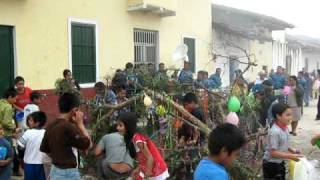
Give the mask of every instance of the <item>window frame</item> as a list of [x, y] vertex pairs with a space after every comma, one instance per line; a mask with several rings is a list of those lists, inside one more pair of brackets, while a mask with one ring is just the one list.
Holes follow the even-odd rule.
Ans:
[[182, 38], [182, 44], [184, 44], [184, 40], [185, 38], [194, 39], [195, 44], [194, 42], [195, 47], [194, 51], [195, 55], [195, 59], [194, 62], [195, 60], [194, 67], [195, 65], [194, 70], [195, 72], [192, 73], [197, 73], [198, 71], [197, 55], [198, 54], [197, 49], [198, 45], [197, 47], [197, 38], [194, 36], [183, 35]]
[[156, 50], [155, 55], [155, 60], [154, 65], [157, 70], [158, 65], [160, 62], [160, 52], [159, 54], [160, 48], [160, 41], [159, 43], [160, 37], [160, 32], [157, 30], [148, 29], [140, 28], [133, 28], [133, 43], [134, 55], [133, 53], [134, 57], [133, 60], [134, 64], [141, 64], [146, 63], [146, 65], [150, 62], [136, 62], [135, 59], [136, 61], [135, 56], [136, 58], [135, 49], [135, 44], [136, 46], [135, 37], [135, 32], [138, 31], [142, 31], [155, 33], [156, 36], [155, 41], [156, 39], [155, 46], [156, 47], [155, 50]]
[[68, 21], [68, 52], [69, 57], [68, 66], [72, 73], [72, 24], [81, 24], [94, 26], [95, 30], [95, 57], [96, 67], [95, 82], [89, 83], [82, 83], [80, 84], [81, 88], [88, 88], [93, 87], [95, 83], [99, 80], [99, 33], [98, 28], [99, 30], [98, 22], [94, 20], [90, 20], [74, 18], [69, 18]]

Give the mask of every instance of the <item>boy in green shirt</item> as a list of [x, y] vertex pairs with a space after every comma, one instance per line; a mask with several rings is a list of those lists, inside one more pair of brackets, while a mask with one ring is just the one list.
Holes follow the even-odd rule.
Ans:
[[3, 99], [0, 100], [0, 124], [3, 128], [4, 132], [4, 137], [8, 138], [6, 139], [11, 139], [13, 134], [14, 129], [16, 128], [14, 120], [13, 121], [14, 110], [12, 105], [16, 102], [17, 94], [16, 90], [14, 88], [10, 88], [6, 90], [3, 95]]

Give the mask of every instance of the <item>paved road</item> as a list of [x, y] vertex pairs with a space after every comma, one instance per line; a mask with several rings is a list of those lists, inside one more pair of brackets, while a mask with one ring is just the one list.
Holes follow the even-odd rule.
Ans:
[[[294, 147], [302, 150], [303, 154], [305, 154], [308, 159], [313, 160], [319, 160], [320, 162], [320, 149], [316, 147], [313, 147], [310, 142], [312, 137], [316, 134], [320, 134], [320, 121], [315, 121], [316, 114], [317, 112], [316, 102], [315, 100], [311, 103], [311, 107], [304, 107], [304, 113], [300, 122], [299, 123], [297, 133], [299, 134], [295, 137], [296, 136], [291, 136], [291, 145]], [[320, 164], [318, 164], [319, 168], [319, 173], [320, 171]]]

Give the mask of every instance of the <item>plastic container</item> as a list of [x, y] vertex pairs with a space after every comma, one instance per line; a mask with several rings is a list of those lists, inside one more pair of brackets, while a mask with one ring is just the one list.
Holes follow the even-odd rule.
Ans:
[[15, 119], [19, 122], [21, 122], [23, 120], [24, 116], [24, 112], [20, 111], [21, 112], [17, 112], [15, 116]]

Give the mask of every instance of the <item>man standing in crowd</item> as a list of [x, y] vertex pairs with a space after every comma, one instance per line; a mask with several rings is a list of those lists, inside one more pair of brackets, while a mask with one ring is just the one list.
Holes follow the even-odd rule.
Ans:
[[183, 71], [182, 69], [178, 78], [178, 82], [182, 84], [186, 84], [194, 82], [193, 81], [193, 74], [190, 69], [190, 63], [186, 61], [184, 61], [184, 66]]
[[212, 75], [211, 75], [209, 79], [211, 80], [214, 87], [212, 88], [220, 88], [222, 84], [221, 75], [221, 68], [217, 68], [216, 71], [216, 73]]
[[283, 89], [286, 83], [286, 78], [284, 74], [283, 68], [280, 66], [278, 66], [277, 71], [275, 74], [271, 75], [271, 79], [273, 83], [273, 86], [275, 90], [282, 89]]

